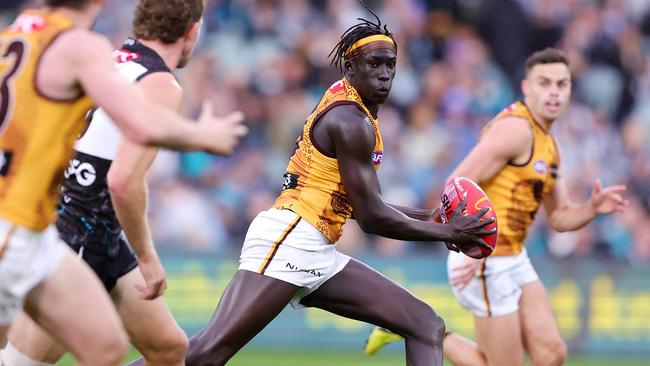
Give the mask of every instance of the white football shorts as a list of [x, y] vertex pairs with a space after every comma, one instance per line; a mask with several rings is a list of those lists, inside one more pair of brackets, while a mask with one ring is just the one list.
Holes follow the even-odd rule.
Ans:
[[[515, 256], [490, 256], [482, 261], [475, 276], [463, 290], [459, 291], [452, 286], [454, 295], [461, 305], [469, 310], [478, 317], [488, 317], [501, 316], [516, 312], [519, 308], [519, 302], [522, 292], [522, 287], [527, 284], [538, 280], [538, 276], [532, 265], [525, 249], [521, 253]], [[447, 263], [448, 278], [452, 277], [452, 268], [462, 264], [465, 254], [450, 251]]]
[[290, 303], [295, 308], [305, 307], [299, 303], [301, 299], [311, 293], [346, 266], [349, 261], [350, 257], [338, 251], [319, 230], [290, 210], [281, 210], [272, 208], [258, 214], [249, 227], [241, 252], [239, 269], [255, 272], [293, 284], [301, 288]]
[[0, 326], [6, 326], [11, 324], [17, 313], [23, 306], [24, 300], [29, 291], [55, 271], [69, 249], [66, 244], [62, 242], [54, 225], [50, 225], [44, 231], [33, 231], [23, 227], [15, 225], [0, 218]]

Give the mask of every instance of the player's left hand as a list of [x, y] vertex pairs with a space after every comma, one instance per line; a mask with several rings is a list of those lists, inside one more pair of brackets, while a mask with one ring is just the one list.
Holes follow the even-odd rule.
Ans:
[[614, 212], [622, 212], [629, 202], [630, 201], [624, 199], [621, 194], [626, 190], [626, 185], [616, 185], [603, 188], [600, 179], [596, 179], [594, 185], [590, 199], [590, 203], [594, 211], [597, 215], [608, 214]]
[[158, 256], [154, 254], [153, 256], [146, 258], [139, 258], [139, 264], [140, 270], [145, 280], [145, 286], [136, 284], [135, 287], [140, 294], [140, 299], [151, 300], [158, 298], [157, 297], [162, 296], [167, 287], [165, 271]]

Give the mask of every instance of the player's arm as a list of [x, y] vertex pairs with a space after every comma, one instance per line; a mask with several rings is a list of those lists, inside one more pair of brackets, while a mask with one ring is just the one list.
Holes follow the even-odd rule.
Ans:
[[401, 240], [436, 240], [456, 242], [464, 244], [476, 244], [487, 245], [480, 237], [491, 231], [483, 229], [491, 220], [480, 222], [480, 216], [486, 212], [468, 217], [459, 214], [454, 216], [453, 221], [446, 225], [428, 221], [414, 220], [384, 202], [381, 196], [378, 178], [372, 163], [371, 156], [374, 145], [374, 133], [371, 125], [366, 116], [354, 106], [345, 105], [333, 108], [321, 118], [320, 127], [325, 129], [336, 154], [343, 183], [352, 205], [356, 220], [364, 232]]
[[[247, 131], [246, 127], [240, 124], [244, 116], [240, 113], [233, 113], [224, 118], [214, 118], [210, 108], [204, 108], [198, 123], [194, 123], [169, 109], [161, 107], [151, 102], [138, 90], [118, 74], [111, 61], [111, 46], [105, 38], [91, 32], [80, 30], [72, 30], [61, 36], [54, 46], [61, 50], [57, 53], [65, 58], [66, 69], [74, 73], [84, 91], [92, 98], [95, 103], [103, 108], [127, 137], [141, 144], [162, 146], [178, 150], [203, 150], [214, 153], [225, 154], [231, 153], [238, 141]], [[72, 52], [68, 50], [83, 50], [83, 52]]]
[[[162, 295], [166, 287], [165, 271], [156, 252], [147, 219], [148, 191], [146, 180], [146, 173], [154, 159], [158, 149], [138, 144], [126, 138], [122, 138], [115, 157], [108, 172], [108, 184], [114, 209], [127, 238], [137, 255], [140, 268], [146, 283], [146, 287], [137, 287], [143, 299], [153, 299]], [[182, 99], [182, 91], [172, 74], [159, 72], [148, 75], [138, 82], [137, 87], [146, 94], [150, 101], [174, 110], [179, 110]]]
[[622, 197], [622, 195], [626, 188], [624, 185], [617, 185], [603, 188], [599, 179], [595, 180], [594, 187], [590, 197], [582, 203], [578, 204], [572, 201], [568, 194], [565, 182], [559, 177], [552, 191], [544, 198], [543, 202], [544, 210], [548, 219], [549, 224], [555, 231], [562, 232], [576, 230], [584, 226], [597, 216], [614, 212], [621, 212], [629, 202]]
[[[532, 151], [533, 137], [532, 131], [527, 121], [523, 119], [514, 117], [507, 117], [492, 124], [483, 134], [477, 144], [453, 172], [451, 177], [464, 176], [480, 184], [484, 183], [490, 180], [510, 162], [524, 162], [529, 158]], [[466, 256], [461, 263], [451, 269], [451, 273], [450, 283], [460, 291], [476, 276], [476, 270], [482, 261]]]
[[532, 131], [527, 121], [523, 119], [514, 117], [507, 117], [494, 123], [485, 131], [476, 145], [452, 173], [451, 177], [466, 177], [480, 184], [484, 183], [492, 179], [508, 162], [517, 162], [524, 161], [531, 155], [533, 140]]
[[433, 209], [425, 209], [402, 206], [390, 203], [386, 203], [391, 207], [396, 210], [404, 214], [410, 218], [418, 220], [430, 220], [435, 219], [436, 212], [439, 217], [439, 208]]

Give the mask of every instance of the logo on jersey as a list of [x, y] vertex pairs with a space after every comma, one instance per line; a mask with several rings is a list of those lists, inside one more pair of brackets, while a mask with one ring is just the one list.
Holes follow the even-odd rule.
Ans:
[[376, 166], [381, 164], [383, 159], [383, 151], [379, 150], [378, 151], [374, 151], [372, 154], [372, 160], [374, 165], [376, 165]]
[[119, 63], [123, 63], [131, 61], [141, 56], [140, 55], [140, 54], [122, 49], [117, 50], [113, 51], [112, 56], [115, 60], [115, 61]]
[[15, 21], [11, 26], [11, 30], [15, 32], [25, 33], [28, 34], [41, 29], [45, 27], [47, 21], [42, 17], [37, 15], [27, 14], [21, 14]]
[[338, 93], [345, 90], [345, 86], [343, 80], [339, 80], [330, 86], [329, 91], [334, 94]]
[[558, 175], [558, 165], [556, 164], [551, 164], [550, 168], [551, 176], [553, 179], [557, 179]]
[[8, 151], [1, 151], [0, 149], [0, 175], [3, 176], [7, 176], [9, 172], [9, 169], [11, 164], [13, 153]]
[[545, 161], [543, 160], [538, 160], [534, 162], [533, 167], [533, 168], [538, 174], [545, 175], [547, 171], [547, 165]]
[[94, 167], [89, 163], [80, 161], [76, 159], [71, 159], [69, 166], [64, 173], [64, 177], [68, 179], [73, 175], [74, 175], [78, 183], [83, 186], [89, 186], [93, 184], [96, 178], [96, 171]]
[[283, 177], [284, 177], [284, 181], [283, 183], [282, 190], [290, 189], [294, 189], [297, 188], [298, 184], [298, 180], [299, 176], [294, 174], [289, 173], [285, 173]]
[[503, 110], [502, 113], [511, 113], [518, 109], [516, 108], [518, 107], [517, 103], [513, 103]]

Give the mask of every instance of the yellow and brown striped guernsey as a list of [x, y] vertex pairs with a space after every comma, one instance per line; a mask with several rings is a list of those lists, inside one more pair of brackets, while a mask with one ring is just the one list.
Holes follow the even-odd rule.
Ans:
[[496, 248], [492, 256], [516, 255], [522, 251], [527, 232], [537, 212], [541, 201], [554, 187], [557, 177], [559, 165], [559, 155], [553, 137], [535, 121], [524, 103], [516, 102], [497, 115], [485, 128], [497, 123], [505, 117], [517, 117], [527, 120], [533, 132], [533, 146], [529, 161], [524, 164], [518, 165], [511, 163], [507, 165], [495, 176], [490, 181], [481, 183], [483, 189], [493, 204], [499, 224], [499, 234]]
[[36, 75], [41, 56], [56, 37], [74, 26], [73, 22], [61, 14], [28, 11], [21, 14], [12, 25], [0, 35], [0, 91], [1, 95], [0, 114], [0, 217], [19, 225], [34, 230], [42, 230], [55, 220], [55, 206], [58, 199], [59, 185], [63, 171], [71, 157], [73, 143], [84, 126], [84, 116], [91, 106], [90, 100], [81, 94], [76, 98], [69, 100], [54, 100], [43, 95], [36, 86]]
[[290, 160], [285, 175], [285, 180], [282, 192], [276, 201], [274, 207], [280, 209], [290, 209], [315, 227], [325, 235], [331, 243], [335, 243], [342, 234], [342, 226], [352, 214], [352, 207], [342, 183], [337, 160], [334, 156], [326, 156], [313, 142], [311, 132], [313, 126], [324, 113], [336, 106], [344, 104], [350, 104], [355, 105], [365, 113], [371, 122], [375, 135], [375, 144], [372, 154], [372, 160], [376, 170], [380, 167], [383, 156], [383, 145], [378, 122], [364, 105], [358, 93], [344, 77], [332, 85], [326, 92], [313, 112], [307, 119], [297, 148]]

